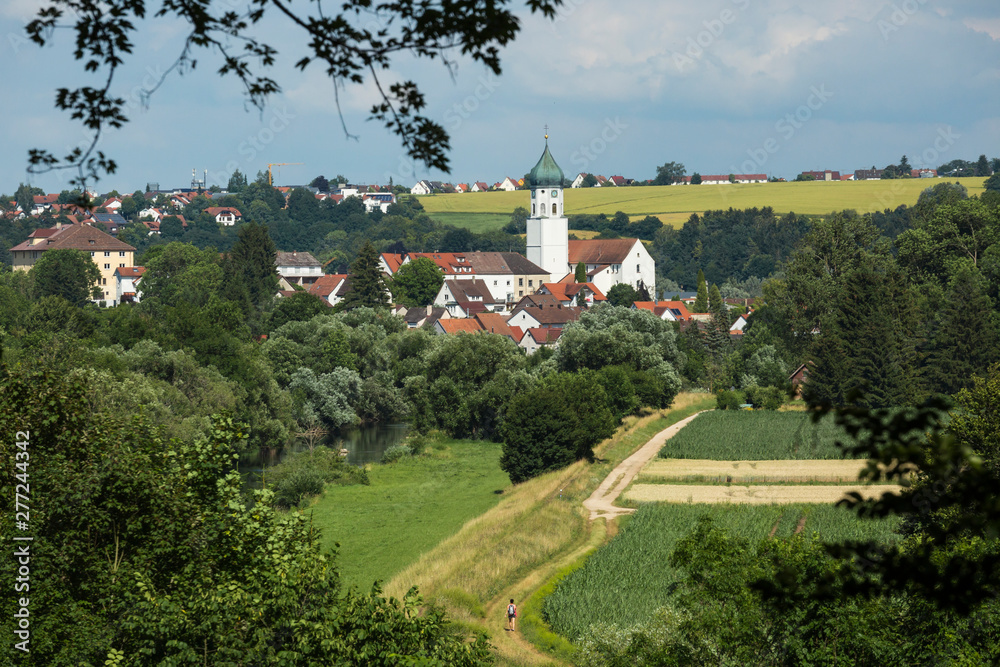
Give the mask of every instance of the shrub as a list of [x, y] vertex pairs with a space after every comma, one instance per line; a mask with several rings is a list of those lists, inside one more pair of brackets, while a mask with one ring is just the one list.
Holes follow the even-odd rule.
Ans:
[[383, 464], [393, 463], [407, 456], [411, 456], [413, 453], [412, 449], [406, 445], [393, 445], [386, 450], [383, 454], [380, 461]]
[[[281, 463], [267, 470], [265, 477], [265, 484], [275, 491], [277, 504], [287, 507], [297, 506], [307, 495], [315, 495], [321, 492], [325, 484], [332, 483], [343, 485], [362, 484], [366, 485], [370, 484], [366, 470], [347, 463], [338, 452], [325, 447], [318, 447], [313, 450], [289, 454]], [[315, 479], [320, 480], [317, 488]]]
[[721, 390], [716, 393], [717, 409], [724, 410], [739, 410], [741, 405], [745, 402], [745, 398], [742, 392], [735, 390]]
[[777, 410], [783, 405], [785, 398], [785, 393], [781, 388], [771, 386], [767, 387], [751, 386], [746, 388], [746, 402], [751, 403], [755, 409]]
[[412, 455], [417, 456], [423, 454], [426, 450], [430, 442], [430, 438], [428, 435], [420, 433], [416, 433], [407, 437], [405, 443], [411, 450]]
[[301, 501], [310, 496], [321, 494], [325, 484], [322, 474], [316, 470], [304, 469], [300, 468], [295, 470], [272, 485], [272, 489], [275, 493], [275, 500], [278, 505], [289, 507], [297, 506]]

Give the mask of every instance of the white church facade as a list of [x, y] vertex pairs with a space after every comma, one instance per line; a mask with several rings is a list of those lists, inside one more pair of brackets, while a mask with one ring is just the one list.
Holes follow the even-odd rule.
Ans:
[[531, 194], [531, 215], [527, 221], [526, 254], [528, 260], [550, 273], [550, 282], [573, 282], [577, 265], [582, 261], [586, 267], [589, 281], [606, 294], [615, 284], [626, 283], [635, 288], [645, 287], [650, 295], [655, 295], [655, 263], [641, 241], [635, 238], [617, 239], [568, 240], [568, 221], [564, 209], [564, 175], [549, 151], [546, 134], [546, 145], [542, 156], [529, 175], [528, 182]]

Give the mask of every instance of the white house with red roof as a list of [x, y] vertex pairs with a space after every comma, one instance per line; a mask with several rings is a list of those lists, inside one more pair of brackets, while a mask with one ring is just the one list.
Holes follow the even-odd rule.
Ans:
[[562, 333], [562, 329], [550, 328], [529, 328], [524, 333], [519, 344], [529, 355], [534, 353], [539, 349], [543, 347], [557, 347], [559, 339]]
[[489, 188], [488, 184], [484, 182], [476, 182], [470, 187], [470, 192], [488, 192]]
[[493, 312], [504, 307], [505, 302], [495, 300], [484, 280], [476, 279], [445, 280], [434, 300], [436, 306], [445, 308], [452, 318], [467, 318], [483, 312]]
[[510, 177], [507, 177], [499, 184], [498, 189], [506, 191], [516, 191], [519, 187], [519, 179], [515, 179]]
[[217, 223], [226, 226], [232, 226], [241, 221], [243, 216], [238, 209], [231, 207], [207, 207], [204, 212], [213, 217]]
[[33, 206], [30, 212], [30, 214], [34, 216], [39, 215], [52, 207], [57, 202], [59, 195], [57, 194], [48, 194], [44, 195], [37, 195], [33, 196]]
[[348, 274], [326, 274], [316, 279], [308, 288], [308, 292], [319, 297], [331, 306], [337, 305], [347, 292], [349, 288]]
[[131, 267], [118, 267], [115, 271], [116, 297], [112, 305], [117, 305], [125, 303], [139, 303], [141, 299], [141, 292], [139, 288], [140, 281], [145, 271], [145, 267], [139, 266], [133, 266]]

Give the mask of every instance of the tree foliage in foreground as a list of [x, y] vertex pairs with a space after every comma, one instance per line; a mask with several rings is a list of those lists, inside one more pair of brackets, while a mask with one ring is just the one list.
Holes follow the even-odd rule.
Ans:
[[[20, 656], [20, 664], [51, 667], [110, 664], [136, 667], [153, 664], [276, 664], [287, 665], [348, 664], [384, 665], [415, 664], [483, 665], [489, 663], [489, 647], [481, 637], [470, 641], [452, 631], [442, 614], [432, 609], [424, 613], [414, 589], [402, 601], [384, 598], [376, 585], [368, 595], [342, 589], [330, 555], [320, 552], [318, 535], [304, 514], [275, 512], [270, 491], [257, 491], [250, 503], [240, 495], [239, 475], [231, 470], [236, 444], [245, 437], [242, 427], [226, 417], [217, 417], [209, 436], [195, 441], [165, 440], [141, 418], [118, 418], [89, 411], [86, 385], [51, 373], [4, 374], [0, 381], [0, 428], [9, 435], [0, 443], [3, 465], [0, 493], [14, 499], [15, 472], [31, 475], [31, 527], [30, 652]], [[11, 582], [19, 565], [12, 548], [0, 555], [0, 572]], [[5, 599], [2, 630], [10, 642], [14, 624], [12, 594]], [[12, 535], [15, 512], [9, 506], [2, 518], [3, 534]], [[15, 446], [16, 431], [31, 432], [26, 448]]]
[[[190, 30], [177, 63], [183, 69], [196, 65], [198, 48], [214, 49], [222, 58], [218, 73], [239, 80], [248, 102], [262, 110], [270, 96], [281, 91], [280, 83], [269, 76], [271, 68], [279, 63], [279, 52], [263, 38], [272, 22], [291, 20], [307, 48], [306, 55], [294, 64], [302, 70], [315, 62], [335, 84], [367, 84], [378, 92], [370, 115], [399, 137], [411, 158], [447, 172], [449, 136], [441, 124], [420, 113], [427, 101], [415, 81], [383, 82], [378, 74], [391, 66], [395, 55], [402, 52], [426, 58], [448, 59], [454, 49], [482, 64], [495, 76], [501, 73], [500, 49], [514, 40], [521, 22], [504, 0], [487, 0], [458, 11], [432, 3], [410, 0], [378, 6], [378, 21], [364, 22], [373, 5], [369, 0], [348, 0], [332, 13], [318, 6], [312, 11], [282, 3], [252, 2], [245, 14], [228, 5], [165, 3], [152, 21], [170, 22], [178, 19]], [[26, 27], [29, 38], [40, 46], [55, 42], [68, 13], [77, 46], [74, 57], [107, 81], [102, 87], [59, 88], [55, 108], [68, 112], [93, 134], [93, 141], [60, 158], [45, 149], [32, 149], [29, 154], [30, 170], [40, 173], [55, 168], [77, 168], [79, 175], [73, 182], [81, 188], [101, 172], [115, 173], [115, 160], [96, 149], [102, 133], [127, 123], [128, 101], [113, 94], [116, 70], [127, 65], [139, 28], [147, 24], [145, 3], [128, 0], [56, 0], [46, 5]], [[526, 0], [529, 9], [552, 19], [562, 0]]]
[[96, 286], [101, 278], [98, 267], [83, 251], [71, 249], [59, 249], [43, 252], [31, 270], [35, 289], [39, 297], [58, 296], [77, 306], [81, 306], [91, 299], [99, 298], [103, 292]]

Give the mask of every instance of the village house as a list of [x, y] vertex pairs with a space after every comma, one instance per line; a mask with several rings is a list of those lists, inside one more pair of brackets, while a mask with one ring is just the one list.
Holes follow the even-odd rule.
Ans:
[[115, 270], [116, 295], [112, 305], [118, 305], [126, 303], [139, 303], [141, 299], [141, 292], [139, 288], [139, 284], [143, 274], [145, 273], [145, 267], [139, 266], [135, 267], [120, 267]]
[[214, 218], [217, 223], [226, 226], [232, 226], [241, 221], [243, 216], [238, 209], [230, 207], [207, 207], [205, 212]]
[[556, 283], [544, 283], [537, 293], [551, 295], [564, 305], [588, 307], [600, 302], [606, 301], [605, 295], [592, 283], [560, 282]]
[[570, 322], [575, 321], [579, 318], [584, 309], [556, 304], [549, 304], [542, 306], [533, 305], [516, 308], [507, 321], [508, 325], [518, 327], [526, 331], [533, 328], [551, 328], [560, 329]]
[[384, 253], [380, 255], [379, 266], [386, 275], [392, 276], [405, 264], [420, 258], [430, 259], [440, 268], [446, 279], [470, 280], [477, 279], [485, 282], [495, 302], [513, 304], [518, 298], [536, 291], [548, 278], [548, 274], [540, 267], [530, 262], [517, 252], [471, 252], [467, 253], [410, 253], [402, 254]]
[[559, 328], [530, 328], [524, 333], [519, 344], [529, 355], [534, 353], [539, 349], [543, 347], [556, 347], [563, 330]]
[[475, 182], [470, 189], [471, 192], [488, 192], [489, 188], [488, 184], [484, 182]]
[[347, 274], [328, 274], [321, 276], [308, 286], [307, 291], [319, 297], [329, 305], [334, 306], [338, 304], [346, 294], [349, 289], [349, 279]]
[[63, 225], [58, 222], [55, 228], [34, 230], [27, 240], [11, 249], [13, 269], [28, 271], [45, 251], [59, 249], [74, 249], [88, 253], [92, 261], [97, 265], [100, 275], [98, 285], [102, 292], [102, 301], [110, 303], [116, 300], [117, 295], [115, 271], [120, 268], [133, 266], [135, 248], [88, 224]]
[[445, 280], [434, 300], [436, 306], [445, 308], [452, 318], [469, 318], [480, 312], [493, 311], [503, 308], [505, 302], [495, 300], [485, 282], [479, 279], [468, 279], [464, 280]]
[[279, 281], [284, 281], [284, 289], [290, 289], [292, 284], [309, 285], [313, 283], [323, 275], [322, 264], [309, 252], [276, 252], [276, 264]]

